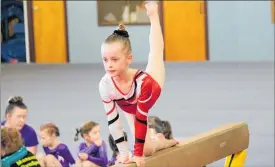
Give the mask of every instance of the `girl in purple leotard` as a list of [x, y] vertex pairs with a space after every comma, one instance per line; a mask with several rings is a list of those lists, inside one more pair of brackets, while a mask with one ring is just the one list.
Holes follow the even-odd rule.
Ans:
[[45, 155], [41, 154], [37, 155], [37, 157], [40, 161], [41, 167], [51, 167], [56, 166], [61, 167], [69, 167], [74, 164], [75, 164], [75, 161], [67, 145], [58, 140], [58, 138], [60, 135], [59, 129], [55, 124], [51, 123], [46, 123], [40, 126], [40, 128], [39, 135], [42, 146], [45, 153]]
[[107, 167], [108, 163], [107, 151], [105, 142], [101, 139], [100, 131], [100, 127], [98, 123], [92, 121], [88, 121], [90, 122], [85, 123], [82, 127], [76, 130], [75, 141], [79, 140], [78, 139], [78, 137], [79, 133], [84, 140], [79, 146], [79, 150], [78, 157], [79, 158], [76, 163], [76, 166], [94, 167], [96, 166]]

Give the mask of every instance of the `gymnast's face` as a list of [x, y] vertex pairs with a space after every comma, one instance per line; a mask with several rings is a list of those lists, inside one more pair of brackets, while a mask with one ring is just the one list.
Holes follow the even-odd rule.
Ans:
[[43, 130], [39, 132], [39, 136], [41, 144], [45, 147], [47, 147], [51, 146], [56, 137], [54, 136], [56, 135], [50, 134], [49, 133], [46, 128], [45, 130]]
[[86, 134], [84, 134], [84, 139], [89, 142], [92, 143], [96, 141], [101, 139], [100, 132], [100, 126], [98, 125], [94, 127]]
[[11, 112], [7, 114], [7, 119], [8, 123], [10, 126], [19, 130], [21, 130], [24, 125], [25, 125], [27, 116], [27, 109], [22, 109], [18, 107], [15, 107]]
[[123, 73], [125, 73], [132, 61], [132, 56], [131, 54], [127, 54], [127, 49], [119, 42], [112, 42], [114, 43], [103, 44], [101, 48], [102, 57], [105, 70], [110, 76], [115, 77], [120, 75]]

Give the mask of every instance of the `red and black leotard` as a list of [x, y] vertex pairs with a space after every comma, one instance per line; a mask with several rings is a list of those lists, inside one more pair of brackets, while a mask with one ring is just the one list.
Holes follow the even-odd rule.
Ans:
[[161, 88], [157, 82], [147, 73], [137, 69], [137, 71], [132, 82], [131, 88], [129, 92], [125, 94], [118, 88], [114, 81], [112, 77], [107, 74], [102, 78], [99, 84], [99, 89], [106, 113], [108, 121], [109, 130], [116, 142], [119, 150], [121, 154], [128, 154], [129, 150], [127, 144], [124, 139], [123, 129], [118, 111], [119, 108], [125, 112], [135, 115], [135, 118], [133, 123], [135, 132], [134, 156], [143, 156], [143, 150], [147, 129], [147, 118], [149, 109], [154, 105], [161, 93]]

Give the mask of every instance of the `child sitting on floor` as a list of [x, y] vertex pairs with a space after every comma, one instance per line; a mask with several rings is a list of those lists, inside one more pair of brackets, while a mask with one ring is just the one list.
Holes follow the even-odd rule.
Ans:
[[39, 135], [41, 143], [42, 143], [43, 149], [46, 155], [41, 154], [37, 156], [39, 160], [42, 167], [51, 167], [56, 166], [61, 167], [68, 167], [73, 164], [75, 164], [75, 161], [70, 152], [68, 146], [63, 143], [56, 138], [60, 136], [60, 133], [58, 128], [55, 124], [51, 123], [46, 123], [41, 126], [40, 129]]
[[106, 167], [108, 164], [107, 151], [105, 142], [101, 139], [100, 131], [100, 127], [98, 123], [91, 121], [86, 123], [81, 127], [81, 128], [77, 130], [75, 137], [75, 141], [79, 140], [78, 139], [78, 135], [80, 134], [82, 138], [83, 138], [85, 142], [81, 143], [79, 147], [79, 151], [78, 155], [79, 159], [76, 163], [76, 166], [91, 167], [99, 166], [104, 167]]

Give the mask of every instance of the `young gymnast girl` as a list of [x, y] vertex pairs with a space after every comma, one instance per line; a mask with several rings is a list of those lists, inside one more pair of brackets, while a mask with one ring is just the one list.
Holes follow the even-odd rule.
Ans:
[[[103, 63], [106, 73], [99, 83], [99, 91], [103, 102], [107, 117], [110, 134], [113, 136], [120, 153], [120, 162], [125, 163], [135, 162], [138, 167], [144, 165], [143, 153], [147, 129], [147, 117], [148, 113], [159, 97], [164, 84], [165, 76], [165, 70], [163, 56], [164, 45], [158, 12], [158, 4], [155, 2], [148, 2], [145, 5], [151, 25], [149, 40], [150, 46], [150, 51], [148, 59], [148, 63], [145, 71], [129, 68], [132, 61], [132, 51], [128, 33], [123, 26], [120, 25], [118, 30], [116, 30], [103, 42], [101, 49]], [[118, 107], [124, 111], [135, 140], [134, 149], [134, 156], [130, 157], [131, 155], [123, 134], [123, 128], [121, 122], [120, 116], [118, 112]]]
[[60, 135], [59, 129], [58, 128], [55, 124], [51, 123], [47, 123], [40, 126], [40, 128], [39, 135], [41, 143], [43, 147], [43, 149], [46, 155], [41, 155], [43, 154], [37, 155], [37, 157], [42, 167], [50, 167], [54, 166], [59, 167], [68, 167], [73, 164], [75, 164], [75, 161], [69, 150], [69, 148], [65, 144], [58, 140], [58, 138]]
[[32, 167], [40, 167], [40, 166], [39, 162], [34, 154], [27, 150], [27, 149], [23, 144], [23, 137], [22, 139], [20, 132], [15, 128], [10, 128], [1, 126], [1, 150], [0, 148], [1, 155], [1, 167], [27, 167], [25, 166]]
[[23, 101], [23, 98], [19, 96], [16, 96], [11, 98], [8, 102], [9, 103], [7, 107], [5, 112], [6, 120], [2, 121], [1, 124], [2, 125], [6, 127], [15, 128], [20, 131], [21, 135], [23, 139], [23, 142], [27, 149], [34, 154], [38, 153], [37, 152], [38, 139], [35, 131], [30, 125], [26, 124], [28, 109], [26, 105]]
[[85, 167], [96, 167], [98, 166], [105, 167], [109, 164], [108, 163], [107, 151], [105, 142], [101, 139], [100, 131], [100, 127], [98, 123], [91, 121], [86, 123], [81, 127], [81, 128], [77, 130], [75, 137], [75, 141], [79, 140], [78, 139], [78, 135], [80, 134], [81, 136], [85, 141], [80, 144], [79, 148], [79, 152], [78, 154], [79, 160], [77, 160], [76, 165], [78, 167], [80, 166]]

